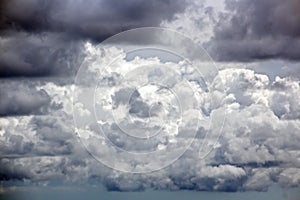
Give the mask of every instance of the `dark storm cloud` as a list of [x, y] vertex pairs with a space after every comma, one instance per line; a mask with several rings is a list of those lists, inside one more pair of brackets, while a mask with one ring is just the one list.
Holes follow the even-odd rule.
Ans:
[[84, 1], [78, 0], [67, 0], [63, 1], [57, 0], [32, 0], [28, 1], [16, 0], [7, 0], [2, 4], [1, 23], [0, 27], [3, 29], [25, 30], [31, 32], [51, 31], [56, 32], [66, 32], [73, 37], [84, 37], [94, 39], [100, 41], [107, 37], [127, 29], [148, 26], [158, 26], [163, 19], [171, 19], [174, 13], [182, 11], [185, 7], [185, 2], [178, 0], [156, 0], [152, 1], [130, 0], [123, 1], [115, 0], [88, 0]]
[[3, 0], [0, 7], [0, 77], [25, 76], [41, 76], [74, 75], [80, 65], [82, 56], [82, 41], [89, 40], [100, 42], [112, 35], [127, 29], [148, 26], [158, 26], [162, 20], [171, 19], [174, 14], [178, 12], [183, 11], [186, 5], [185, 1], [156, 0], [152, 1], [129, 0], [125, 1], [111, 0], [89, 0], [85, 1], [77, 0], [68, 0], [64, 1], [56, 0], [31, 0], [27, 1], [17, 0]]
[[248, 61], [260, 59], [278, 58], [292, 60], [300, 60], [300, 54], [300, 0], [288, 0], [284, 1], [278, 0], [267, 0], [263, 1], [259, 0], [243, 0], [239, 1], [231, 0], [226, 3], [229, 14], [222, 14], [218, 23], [215, 28], [215, 36], [211, 41], [213, 54], [217, 59], [225, 61]]

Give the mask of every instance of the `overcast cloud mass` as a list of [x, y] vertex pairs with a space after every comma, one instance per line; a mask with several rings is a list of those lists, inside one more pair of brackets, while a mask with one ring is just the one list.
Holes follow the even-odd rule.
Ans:
[[[56, 180], [87, 183], [92, 179], [111, 191], [142, 191], [146, 189], [212, 191], [265, 191], [275, 183], [285, 187], [300, 187], [300, 91], [299, 68], [289, 66], [299, 66], [300, 52], [300, 2], [296, 0], [233, 0], [210, 4], [204, 2], [159, 0], [150, 1], [68, 0], [64, 1], [32, 0], [3, 0], [0, 5], [0, 182], [17, 181], [31, 181], [44, 184]], [[159, 26], [173, 29], [190, 37], [199, 44], [203, 45], [215, 61], [219, 70], [211, 77], [204, 83], [185, 62], [164, 62], [160, 59], [151, 57], [127, 59], [123, 49], [111, 47], [98, 47], [98, 43], [121, 31], [148, 26]], [[132, 159], [117, 149], [109, 149], [96, 143], [107, 144], [109, 139], [118, 147], [130, 151], [169, 150], [166, 144], [170, 143], [180, 149], [193, 139], [192, 129], [196, 129], [195, 138], [185, 153], [175, 162], [161, 170], [149, 173], [131, 174], [110, 169], [93, 158], [85, 149], [82, 142], [95, 150], [96, 154], [116, 163]], [[132, 76], [136, 81], [151, 80], [165, 81], [172, 90], [178, 92], [185, 119], [180, 130], [176, 124], [178, 111], [170, 91], [151, 88], [155, 95], [131, 87], [121, 82], [136, 66], [157, 66], [144, 77]], [[154, 119], [152, 129], [156, 130], [160, 119], [166, 119], [165, 137], [158, 137], [148, 142], [139, 143], [123, 134], [114, 121], [110, 121], [109, 114], [115, 108], [118, 122], [128, 131], [138, 136], [140, 132], [132, 125], [139, 125]], [[89, 97], [89, 83], [94, 77], [99, 78], [98, 85], [103, 87], [96, 96], [96, 103], [104, 105], [97, 123], [89, 123], [95, 109], [80, 103], [72, 104], [74, 88], [85, 102]], [[81, 89], [74, 82], [77, 71], [84, 60], [90, 67], [90, 79], [85, 80]], [[143, 165], [130, 161], [122, 166], [127, 169], [141, 169], [151, 163], [155, 166], [165, 159], [162, 154], [159, 161], [150, 156], [143, 157]], [[122, 55], [115, 67], [108, 68], [100, 79], [97, 72], [104, 70], [98, 66], [107, 62], [118, 55]], [[190, 99], [191, 94], [181, 80], [185, 78], [200, 95]], [[225, 111], [227, 115], [224, 125], [218, 119], [211, 128], [205, 123], [215, 116], [217, 120]], [[285, 64], [278, 70], [264, 64], [272, 59]], [[83, 124], [80, 130], [74, 124], [73, 111], [80, 115]], [[204, 141], [210, 152], [204, 160], [199, 149]], [[98, 138], [96, 127], [101, 124], [108, 138]], [[125, 120], [130, 117], [138, 120], [136, 124], [128, 124]], [[196, 68], [205, 68], [205, 62], [194, 62]], [[83, 131], [84, 140], [80, 141], [76, 135], [78, 131]], [[134, 45], [139, 45], [141, 40], [150, 40], [145, 34]], [[160, 102], [155, 104], [151, 98], [159, 98]], [[128, 93], [134, 95], [128, 102]], [[222, 125], [223, 130], [220, 136], [218, 131]], [[201, 121], [200, 126], [195, 125], [197, 120]]]
[[213, 47], [213, 52], [217, 53], [217, 58], [221, 60], [238, 61], [249, 61], [257, 59], [264, 59], [273, 58], [277, 59], [300, 60], [300, 52], [299, 48], [300, 42], [300, 27], [299, 23], [300, 19], [300, 15], [298, 11], [300, 7], [300, 2], [297, 0], [286, 0], [288, 1], [272, 0], [263, 1], [257, 0], [243, 0], [239, 1], [233, 0], [228, 0], [226, 6], [230, 14], [222, 14], [214, 30], [214, 38], [212, 39]]

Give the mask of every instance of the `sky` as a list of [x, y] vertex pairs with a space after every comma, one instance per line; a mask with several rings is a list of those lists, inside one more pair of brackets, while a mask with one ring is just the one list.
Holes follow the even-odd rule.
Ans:
[[281, 199], [299, 199], [300, 171], [300, 13], [300, 4], [298, 0], [215, 0], [211, 1], [181, 0], [152, 0], [148, 1], [130, 0], [64, 0], [1, 0], [0, 5], [0, 197], [6, 199], [41, 199], [43, 195], [52, 198], [48, 190], [55, 194], [63, 194], [73, 199], [78, 193], [78, 185], [93, 199], [103, 196], [108, 199], [160, 198], [169, 199], [195, 198], [214, 199], [272, 199], [277, 196]]

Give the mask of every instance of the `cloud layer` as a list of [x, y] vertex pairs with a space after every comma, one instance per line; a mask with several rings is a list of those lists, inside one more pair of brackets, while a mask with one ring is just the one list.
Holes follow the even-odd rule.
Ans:
[[79, 1], [81, 0], [69, 1], [49, 1], [33, 0], [26, 2], [19, 0], [3, 1], [2, 5], [1, 20], [1, 25], [2, 29], [11, 30], [24, 30], [30, 32], [64, 32], [73, 37], [82, 37], [89, 38], [100, 41], [123, 30], [145, 26], [155, 26], [159, 24], [162, 19], [171, 19], [174, 13], [183, 11], [185, 7], [185, 1], [179, 1], [159, 0], [144, 2], [133, 0], [119, 2], [114, 0], [110, 1], [104, 0], [99, 1], [95, 0]]
[[160, 25], [171, 28], [184, 33], [203, 45], [215, 60], [228, 62], [249, 62], [261, 60], [278, 59], [298, 61], [300, 57], [299, 46], [300, 37], [299, 33], [300, 28], [299, 24], [300, 16], [298, 11], [300, 6], [299, 0], [288, 0], [283, 2], [279, 0], [268, 0], [264, 1], [256, 0], [230, 0], [226, 1], [220, 0], [215, 0], [217, 5], [201, 2], [193, 2], [188, 5], [185, 12], [176, 14], [173, 20], [164, 20]]
[[47, 33], [35, 35], [36, 34], [29, 34], [25, 32], [14, 32], [10, 34], [0, 37], [1, 54], [0, 57], [0, 77], [34, 77], [57, 76], [67, 76], [74, 75], [80, 64], [80, 60], [82, 56], [80, 51], [80, 42], [73, 42], [68, 38], [62, 34], [57, 34]]
[[82, 61], [82, 56], [79, 51], [81, 47], [81, 41], [90, 40], [96, 42], [100, 42], [109, 37], [122, 31], [134, 28], [149, 26], [159, 26], [161, 20], [170, 20], [175, 13], [184, 11], [187, 1], [180, 1], [158, 0], [143, 2], [134, 0], [126, 1], [89, 0], [85, 1], [78, 0], [66, 1], [53, 0], [55, 1], [34, 0], [26, 1], [18, 0], [6, 1], [1, 1], [0, 24], [0, 77], [38, 76], [50, 76], [73, 75]]
[[[160, 26], [172, 28], [189, 36], [199, 43], [203, 44], [213, 58], [220, 61], [250, 61], [274, 59], [299, 60], [299, 16], [298, 12], [299, 4], [297, 0], [290, 0], [282, 2], [278, 0], [274, 1], [270, 0], [264, 2], [247, 0], [237, 1], [226, 1], [226, 9], [208, 6], [207, 3], [188, 1], [172, 1], [156, 0], [147, 3], [133, 0], [124, 2], [88, 0], [84, 2], [79, 0], [71, 1], [48, 1], [32, 0], [26, 3], [20, 0], [2, 1], [0, 8], [2, 10], [0, 18], [0, 77], [14, 77], [67, 76], [74, 75], [82, 61], [83, 56], [81, 50], [82, 42], [88, 40], [99, 42], [115, 34], [128, 29], [149, 26]], [[137, 41], [145, 41], [149, 36], [135, 39]]]
[[[195, 139], [191, 146], [180, 159], [164, 169], [156, 172], [145, 174], [131, 174], [115, 171], [105, 167], [89, 156], [74, 134], [71, 97], [73, 85], [61, 85], [57, 83], [46, 82], [35, 86], [37, 92], [42, 90], [41, 98], [49, 96], [51, 100], [45, 104], [51, 113], [43, 112], [39, 115], [15, 116], [1, 118], [1, 165], [0, 172], [2, 180], [25, 179], [36, 181], [46, 181], [63, 178], [70, 181], [87, 180], [95, 178], [109, 190], [132, 191], [138, 191], [148, 188], [172, 190], [183, 189], [217, 191], [236, 191], [253, 190], [264, 191], [275, 182], [285, 186], [298, 186], [300, 182], [299, 169], [300, 165], [299, 132], [299, 102], [300, 91], [299, 80], [287, 77], [283, 78], [278, 77], [272, 82], [268, 76], [261, 74], [249, 69], [241, 69], [229, 68], [220, 71], [211, 82], [207, 82], [209, 90], [200, 91], [202, 100], [197, 102], [203, 110], [202, 117], [218, 114], [218, 110], [227, 109], [227, 115], [222, 134], [217, 143], [215, 143], [215, 131], [219, 126], [212, 126], [211, 130], [204, 126], [200, 126]], [[111, 139], [121, 147], [139, 151], [142, 146], [147, 149], [147, 145], [122, 138], [113, 124], [108, 123], [102, 126], [110, 133]], [[102, 49], [97, 50], [95, 46], [87, 45], [90, 58], [94, 57], [115, 55], [123, 51], [116, 49]], [[112, 98], [121, 105], [124, 97], [116, 84], [120, 74], [108, 79], [101, 79], [104, 85], [110, 83], [110, 87], [117, 92]], [[158, 64], [162, 67], [167, 67], [173, 63], [161, 63], [158, 59], [141, 59], [131, 61], [121, 60], [122, 65], [129, 66], [128, 70], [136, 64]], [[214, 148], [204, 160], [198, 150], [207, 132], [209, 134], [206, 143], [212, 144]], [[174, 138], [179, 146], [193, 136], [186, 130], [179, 133], [179, 137]], [[89, 114], [91, 108], [79, 104], [74, 107], [84, 116]], [[97, 126], [91, 125], [86, 129], [86, 137], [90, 134], [98, 135]], [[136, 100], [130, 104], [131, 108], [145, 106], [141, 101], [140, 97], [136, 95]], [[112, 155], [126, 160], [126, 154], [116, 151]], [[139, 118], [147, 118], [145, 114], [132, 111]], [[145, 162], [156, 163], [160, 161], [149, 157]], [[98, 145], [97, 151], [107, 151]], [[95, 140], [86, 140], [92, 145]], [[197, 67], [202, 67], [200, 62]], [[198, 85], [199, 89], [204, 86]], [[177, 65], [179, 69], [183, 66]]]
[[227, 12], [219, 16], [219, 20], [215, 25], [214, 32], [214, 36], [211, 41], [212, 45], [212, 52], [216, 54], [216, 58], [220, 60], [231, 61], [247, 61], [273, 58], [278, 59], [299, 60], [300, 56], [299, 45], [300, 47], [300, 28], [299, 24], [300, 18], [299, 12], [300, 4], [298, 0], [286, 0], [288, 1], [272, 0], [263, 1], [257, 0], [246, 0], [234, 1], [227, 1]]
[[[285, 76], [272, 78], [249, 69], [227, 67], [210, 77], [199, 77], [186, 62], [163, 62], [157, 58], [133, 58], [129, 60], [122, 49], [96, 47], [94, 42], [99, 42], [121, 31], [144, 26], [166, 26], [187, 34], [206, 46], [214, 58], [224, 61], [250, 61], [264, 59], [300, 60], [299, 45], [299, 1], [295, 0], [256, 0], [226, 1], [226, 10], [219, 11], [198, 2], [159, 0], [143, 2], [134, 0], [124, 1], [68, 0], [64, 1], [16, 0], [1, 1], [0, 10], [0, 181], [27, 180], [46, 183], [58, 179], [87, 182], [93, 179], [113, 191], [139, 191], [147, 189], [225, 191], [265, 190], [275, 182], [287, 187], [299, 186], [300, 182], [300, 121], [300, 82], [293, 70]], [[119, 172], [106, 167], [91, 156], [91, 152], [111, 162], [120, 169], [156, 169], [163, 163], [168, 165], [164, 169], [150, 173], [134, 174]], [[84, 58], [89, 64], [88, 78], [81, 81], [81, 88], [71, 82]], [[161, 150], [159, 155], [132, 158], [129, 154], [107, 146], [112, 141], [116, 147], [135, 152]], [[99, 63], [108, 61], [121, 54], [119, 62], [99, 77]], [[168, 88], [154, 86], [138, 88], [128, 84], [136, 81], [142, 86], [145, 80], [167, 84]], [[160, 129], [165, 124], [162, 135], [151, 140], [141, 141], [131, 137], [150, 136]], [[128, 38], [138, 43], [151, 41], [151, 37], [146, 34], [141, 37]], [[92, 85], [97, 80], [96, 105], [88, 104], [94, 96]], [[74, 88], [78, 91], [80, 101], [72, 105]], [[168, 159], [177, 157], [182, 150], [187, 150], [180, 158], [171, 164]], [[99, 136], [99, 123], [107, 134], [107, 138]], [[195, 67], [205, 69], [207, 63], [195, 62]], [[76, 128], [73, 119], [73, 109], [79, 118]], [[98, 114], [96, 123], [91, 123], [95, 108]], [[178, 127], [181, 106], [184, 122]], [[227, 116], [223, 127], [221, 119], [226, 110]], [[207, 122], [212, 118], [216, 119], [210, 128]], [[180, 105], [171, 91], [175, 91], [180, 101]], [[92, 150], [88, 153], [82, 143]], [[150, 65], [150, 70], [139, 66]], [[219, 135], [221, 125], [224, 131]], [[124, 130], [132, 135], [124, 135]], [[187, 141], [193, 141], [189, 147]], [[78, 139], [79, 130], [82, 138]], [[197, 127], [196, 119], [200, 121]]]

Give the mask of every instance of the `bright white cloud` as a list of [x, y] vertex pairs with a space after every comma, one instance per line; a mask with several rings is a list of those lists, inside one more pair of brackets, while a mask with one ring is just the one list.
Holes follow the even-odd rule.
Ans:
[[[26, 178], [39, 181], [65, 177], [71, 180], [98, 177], [108, 189], [129, 191], [147, 188], [165, 189], [224, 190], [264, 190], [274, 182], [290, 186], [300, 185], [300, 147], [299, 97], [300, 95], [299, 80], [278, 77], [273, 81], [267, 76], [248, 69], [229, 68], [221, 70], [205, 87], [199, 82], [191, 81], [191, 87], [201, 94], [193, 97], [185, 87], [183, 77], [192, 80], [184, 68], [184, 63], [164, 63], [152, 58], [147, 59], [137, 58], [131, 61], [126, 61], [123, 56], [115, 65], [107, 69], [100, 79], [99, 86], [96, 91], [96, 103], [104, 106], [96, 107], [98, 115], [97, 123], [88, 123], [94, 120], [93, 109], [88, 103], [95, 93], [85, 82], [83, 87], [50, 83], [41, 84], [37, 89], [45, 91], [51, 98], [49, 109], [52, 113], [39, 116], [15, 116], [0, 119], [1, 128], [0, 133], [1, 154], [7, 157], [1, 160], [1, 172], [17, 178]], [[74, 105], [73, 109], [80, 115], [82, 134], [85, 144], [108, 160], [115, 160], [117, 164], [126, 169], [138, 168], [142, 169], [156, 167], [163, 160], [176, 155], [176, 151], [169, 154], [160, 153], [160, 157], [143, 156], [143, 166], [139, 166], [139, 161], [128, 163], [129, 154], [107, 147], [108, 141], [99, 134], [98, 125], [102, 127], [111, 141], [121, 148], [131, 151], [146, 151], [176, 147], [178, 151], [187, 144], [187, 140], [193, 138], [193, 131], [196, 127], [195, 115], [200, 122], [194, 141], [182, 157], [163, 170], [147, 174], [128, 174], [110, 170], [89, 157], [74, 134], [72, 114], [72, 89], [76, 89], [82, 101]], [[116, 114], [127, 129], [137, 136], [139, 132], [134, 132], [139, 124], [146, 123], [149, 118], [147, 111], [153, 116], [151, 125], [161, 122], [162, 119], [166, 119], [165, 134], [150, 141], [138, 142], [121, 132], [112, 117], [111, 108], [116, 108]], [[169, 90], [158, 90], [154, 87], [141, 88], [131, 101], [127, 99], [135, 91], [129, 81], [136, 81], [140, 83], [150, 79], [166, 83], [177, 93], [183, 108], [182, 126], [179, 130], [176, 121], [178, 116], [176, 99]], [[85, 47], [92, 57], [102, 56], [108, 58], [123, 52], [118, 49], [98, 49], [90, 44]], [[222, 134], [218, 141], [218, 131], [221, 125], [217, 119], [226, 109], [227, 115]], [[198, 149], [204, 141], [206, 149], [214, 148], [204, 160]], [[131, 124], [119, 116], [132, 117], [137, 122]], [[137, 67], [146, 64], [152, 69], [139, 71]], [[214, 114], [215, 122], [210, 129], [207, 123]], [[93, 63], [91, 72], [97, 72], [97, 63]], [[172, 71], [163, 71], [171, 67]], [[125, 77], [127, 82], [120, 81]], [[162, 104], [154, 104], [159, 100]], [[128, 114], [131, 108], [132, 116]], [[131, 76], [127, 72], [134, 72]], [[13, 156], [22, 158], [8, 158]]]

